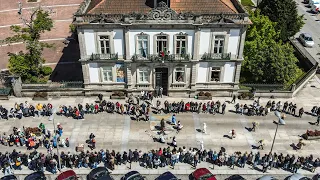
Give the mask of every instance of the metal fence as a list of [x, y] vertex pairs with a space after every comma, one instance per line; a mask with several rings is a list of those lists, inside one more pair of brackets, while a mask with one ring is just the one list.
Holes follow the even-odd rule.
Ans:
[[281, 90], [285, 90], [285, 86], [284, 88], [283, 84], [257, 84], [251, 83], [248, 83], [244, 84], [240, 84], [240, 89], [247, 90], [251, 90], [253, 88], [256, 90], [276, 90], [280, 91]]
[[59, 89], [76, 88], [83, 88], [83, 82], [81, 81], [64, 81], [62, 82], [57, 82], [37, 83], [23, 83], [22, 86], [23, 89]]

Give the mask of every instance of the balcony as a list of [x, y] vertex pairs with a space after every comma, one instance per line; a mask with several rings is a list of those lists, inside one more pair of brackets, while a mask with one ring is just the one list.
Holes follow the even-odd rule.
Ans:
[[92, 60], [90, 61], [96, 60], [94, 61], [99, 60], [118, 60], [118, 53], [114, 54], [93, 54], [88, 57], [87, 60]]
[[206, 53], [200, 58], [203, 60], [230, 60], [231, 58], [231, 53], [220, 53], [222, 54], [214, 53]]
[[152, 61], [154, 62], [161, 61], [159, 62], [164, 61], [189, 61], [191, 58], [190, 54], [171, 54], [163, 56], [162, 56], [158, 54], [148, 54], [145, 56], [136, 54], [134, 55], [133, 55], [131, 59], [134, 61]]

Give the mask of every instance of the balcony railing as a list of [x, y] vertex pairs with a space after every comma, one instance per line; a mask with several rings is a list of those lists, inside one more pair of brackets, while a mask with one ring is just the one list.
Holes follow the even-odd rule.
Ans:
[[132, 56], [132, 60], [135, 61], [189, 61], [191, 59], [190, 54], [171, 54], [162, 56], [158, 54], [154, 54], [140, 55], [136, 54]]
[[231, 58], [231, 53], [220, 53], [222, 54], [214, 53], [204, 53], [202, 57], [200, 58], [203, 60], [230, 60]]
[[92, 60], [118, 60], [118, 53], [114, 54], [95, 54], [89, 55], [91, 56], [87, 59]]

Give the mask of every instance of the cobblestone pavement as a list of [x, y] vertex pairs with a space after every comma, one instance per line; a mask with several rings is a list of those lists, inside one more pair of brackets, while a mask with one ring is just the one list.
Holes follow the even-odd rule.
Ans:
[[[175, 135], [178, 146], [195, 147], [200, 148], [199, 141], [204, 141], [204, 149], [211, 149], [219, 151], [220, 147], [225, 147], [228, 153], [230, 154], [236, 151], [248, 152], [253, 151], [252, 146], [256, 145], [258, 140], [264, 139], [266, 144], [265, 149], [259, 152], [264, 154], [269, 152], [274, 135], [276, 126], [273, 121], [277, 120], [273, 113], [260, 117], [239, 115], [229, 111], [234, 109], [234, 104], [227, 104], [227, 110], [225, 115], [218, 114], [216, 115], [191, 113], [183, 113], [177, 114], [177, 118], [184, 126], [183, 130], [178, 134], [174, 131], [170, 132], [167, 137], [167, 141], [171, 143], [171, 138]], [[76, 120], [62, 116], [55, 116], [55, 124], [60, 122], [64, 128], [63, 138], [69, 137], [71, 144], [70, 148], [64, 148], [60, 151], [66, 151], [75, 152], [75, 146], [80, 143], [85, 144], [85, 141], [91, 132], [95, 133], [97, 142], [97, 150], [106, 149], [120, 151], [131, 149], [139, 149], [145, 151], [167, 146], [153, 141], [149, 133], [156, 137], [156, 132], [151, 130], [159, 123], [161, 118], [169, 120], [173, 114], [152, 114], [149, 122], [131, 120], [130, 116], [115, 114], [109, 114], [105, 112], [97, 114], [89, 114], [85, 116], [85, 120]], [[279, 127], [273, 151], [278, 153], [293, 154], [300, 156], [306, 156], [312, 154], [318, 158], [320, 155], [320, 146], [318, 140], [310, 141], [306, 141], [306, 146], [300, 151], [293, 150], [290, 144], [296, 144], [300, 138], [299, 136], [309, 130], [319, 129], [319, 126], [315, 126], [310, 123], [317, 121], [316, 118], [305, 113], [301, 119], [287, 114], [285, 125]], [[314, 79], [301, 91], [297, 97], [290, 99], [275, 99], [283, 102], [287, 100], [297, 103], [298, 109], [303, 106], [306, 112], [310, 111], [313, 106], [319, 103], [318, 90], [319, 83]], [[40, 122], [44, 123], [48, 129], [53, 130], [53, 121], [48, 121], [48, 117], [33, 118], [29, 117], [18, 120], [8, 119], [8, 121], [0, 120], [1, 132], [11, 133], [14, 126], [19, 128], [26, 127], [33, 127], [38, 126]], [[79, 103], [90, 103], [95, 101], [96, 97], [69, 97], [71, 98], [51, 99], [50, 102], [55, 106], [64, 104], [69, 105], [75, 105]], [[226, 167], [221, 167], [211, 171], [215, 174], [256, 174], [261, 175], [261, 172], [247, 168], [243, 169], [237, 169], [233, 171]], [[23, 102], [27, 100], [32, 104], [38, 103], [28, 98], [10, 98], [10, 101], [1, 101], [1, 105], [5, 107], [12, 107], [15, 102]], [[174, 170], [174, 174], [190, 174], [193, 170], [190, 165], [180, 164]], [[166, 169], [152, 170], [147, 170], [141, 167], [137, 166], [133, 169], [139, 170], [143, 174], [160, 174]], [[28, 152], [25, 147], [9, 147], [1, 146], [0, 152], [9, 151], [15, 148], [22, 152]], [[119, 166], [112, 174], [123, 174], [129, 171], [125, 166]], [[259, 126], [255, 132], [250, 132], [246, 129], [250, 127], [253, 121], [259, 122]], [[231, 129], [235, 129], [237, 137], [232, 140], [226, 137]], [[281, 170], [271, 170], [269, 174], [289, 174], [291, 173]], [[207, 123], [207, 135], [199, 132], [203, 123]], [[214, 101], [219, 100], [223, 102], [232, 98], [214, 98]], [[181, 100], [181, 98], [166, 98], [171, 102]], [[207, 167], [212, 165], [205, 163], [201, 163], [199, 167]], [[31, 172], [24, 170], [16, 173], [23, 174], [27, 174]], [[265, 104], [269, 99], [263, 98], [260, 103]], [[41, 147], [37, 150], [41, 152], [46, 152], [46, 149]], [[240, 103], [252, 103], [252, 101], [241, 100]], [[302, 174], [311, 174], [309, 171], [301, 170]], [[185, 103], [193, 99], [184, 99]], [[79, 174], [85, 174], [82, 170]], [[85, 150], [90, 150], [86, 146]]]

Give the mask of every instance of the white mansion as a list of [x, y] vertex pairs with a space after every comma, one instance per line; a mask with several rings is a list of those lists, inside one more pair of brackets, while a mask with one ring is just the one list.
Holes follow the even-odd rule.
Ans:
[[239, 77], [243, 58], [243, 49], [247, 25], [251, 23], [246, 12], [237, 0], [169, 0], [165, 1], [153, 0], [85, 0], [75, 15], [75, 24], [77, 28], [80, 47], [82, 68], [86, 95], [100, 94], [108, 94], [115, 91], [125, 91], [129, 93], [139, 93], [143, 90], [152, 91], [162, 86], [164, 95], [185, 97], [192, 96], [201, 91], [210, 92], [214, 96], [229, 95], [238, 90]]

